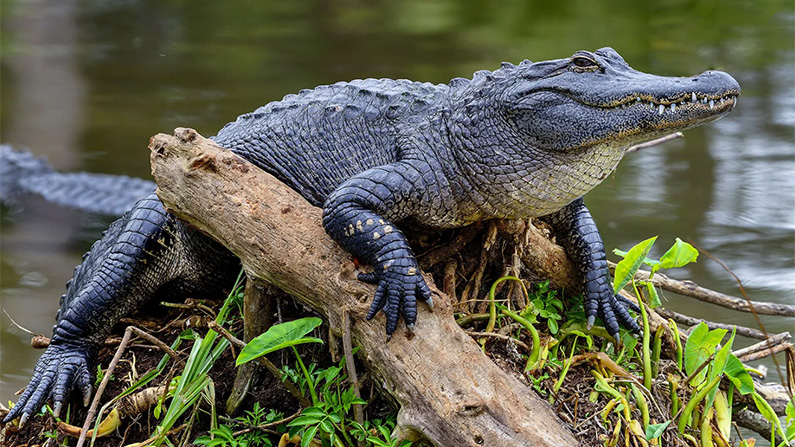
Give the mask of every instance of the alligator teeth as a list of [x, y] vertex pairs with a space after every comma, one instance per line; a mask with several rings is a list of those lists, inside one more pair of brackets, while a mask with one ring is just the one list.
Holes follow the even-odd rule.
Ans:
[[694, 91], [693, 93], [692, 91], [691, 96], [691, 102], [697, 102], [697, 97]]
[[636, 102], [641, 102], [641, 98], [640, 97], [636, 97]]
[[706, 97], [704, 98], [702, 98], [701, 101], [702, 103], [706, 104], [708, 101]]
[[675, 112], [676, 106], [675, 102], [674, 104], [673, 102], [670, 106], [671, 110], [671, 112]]
[[658, 108], [658, 114], [662, 115], [664, 111], [665, 107], [664, 105], [660, 104]]
[[709, 104], [711, 111], [714, 107], [714, 100], [709, 100]]

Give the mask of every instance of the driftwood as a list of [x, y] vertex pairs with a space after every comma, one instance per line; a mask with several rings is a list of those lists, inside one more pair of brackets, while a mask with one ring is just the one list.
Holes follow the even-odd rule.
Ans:
[[398, 430], [408, 438], [425, 438], [439, 446], [576, 446], [578, 442], [545, 402], [528, 387], [496, 366], [453, 320], [450, 299], [433, 287], [435, 307], [431, 312], [422, 304], [414, 335], [399, 331], [388, 343], [384, 333], [384, 318], [380, 315], [370, 322], [363, 320], [375, 288], [356, 281], [352, 260], [325, 233], [320, 226], [321, 210], [310, 205], [295, 192], [239, 157], [217, 146], [189, 129], [178, 129], [175, 137], [159, 134], [150, 141], [153, 174], [158, 183], [158, 194], [170, 212], [223, 243], [240, 258], [248, 277], [261, 279], [282, 289], [324, 316], [332, 328], [344, 328], [344, 316], [349, 315], [353, 322], [350, 329], [354, 344], [361, 346], [358, 354], [379, 385], [399, 403]]

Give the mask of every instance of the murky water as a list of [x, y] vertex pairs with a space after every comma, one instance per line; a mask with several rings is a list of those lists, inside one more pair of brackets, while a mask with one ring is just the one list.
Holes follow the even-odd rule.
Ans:
[[[565, 57], [579, 49], [616, 48], [634, 68], [666, 75], [690, 75], [712, 68], [729, 71], [744, 88], [736, 110], [718, 123], [686, 132], [686, 138], [627, 157], [616, 173], [585, 198], [599, 224], [607, 246], [624, 248], [657, 234], [661, 251], [676, 237], [690, 239], [724, 261], [741, 278], [753, 299], [794, 304], [795, 296], [795, 12], [791, 1], [712, 1], [602, 2], [478, 1], [466, 2], [421, 0], [360, 2], [316, 1], [271, 2], [85, 1], [6, 0], [2, 4], [0, 58], [0, 140], [45, 155], [57, 168], [149, 177], [147, 141], [152, 134], [187, 125], [208, 136], [238, 115], [303, 88], [361, 77], [389, 77], [441, 82], [482, 69], [495, 69], [501, 61], [539, 60]], [[81, 256], [109, 222], [31, 199], [22, 209], [2, 209], [0, 285], [3, 309], [29, 330], [49, 334], [62, 288]], [[40, 352], [29, 349], [27, 336], [1, 316], [0, 351], [0, 400], [5, 403], [27, 380]], [[755, 327], [753, 317], [668, 294], [668, 307], [694, 316]], [[696, 265], [672, 274], [736, 296], [736, 284], [716, 263], [703, 259]], [[793, 319], [762, 318], [770, 333], [795, 329]]]

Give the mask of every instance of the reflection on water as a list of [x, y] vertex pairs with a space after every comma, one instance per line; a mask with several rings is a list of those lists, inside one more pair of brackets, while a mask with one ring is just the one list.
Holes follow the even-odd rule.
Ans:
[[[455, 1], [394, 0], [363, 3], [316, 1], [275, 2], [255, 6], [249, 2], [189, 2], [142, 0], [126, 2], [11, 0], [2, 3], [2, 40], [0, 66], [0, 140], [47, 155], [58, 168], [149, 177], [147, 142], [152, 134], [187, 125], [208, 136], [239, 114], [299, 89], [360, 77], [389, 77], [441, 82], [482, 69], [496, 69], [501, 61], [539, 60], [564, 57], [577, 50], [613, 46], [637, 69], [668, 75], [691, 75], [712, 67], [728, 71], [740, 81], [744, 91], [734, 112], [716, 124], [686, 132], [686, 138], [627, 157], [616, 173], [585, 199], [599, 222], [607, 246], [624, 248], [658, 233], [661, 248], [676, 237], [689, 238], [727, 263], [745, 283], [754, 299], [793, 303], [795, 294], [795, 93], [792, 2], [784, 1], [601, 2]], [[2, 210], [0, 266], [2, 305], [19, 323], [35, 331], [49, 334], [58, 300], [75, 264], [107, 222], [32, 200], [21, 210]], [[24, 384], [39, 353], [26, 348], [27, 337], [3, 316], [0, 346], [0, 400], [5, 401]], [[732, 280], [714, 263], [704, 260], [675, 274], [730, 294], [738, 294]], [[668, 295], [670, 307], [694, 315], [754, 326], [751, 316]], [[763, 318], [769, 331], [792, 330], [793, 320]]]

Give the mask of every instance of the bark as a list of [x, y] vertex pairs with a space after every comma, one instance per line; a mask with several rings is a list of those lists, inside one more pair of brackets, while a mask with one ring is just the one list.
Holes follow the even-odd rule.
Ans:
[[170, 212], [223, 243], [240, 258], [249, 277], [264, 280], [284, 290], [325, 317], [332, 327], [342, 329], [344, 314], [350, 315], [352, 341], [361, 348], [358, 354], [378, 384], [401, 405], [398, 416], [399, 431], [410, 438], [423, 437], [438, 446], [574, 446], [579, 444], [548, 405], [529, 388], [497, 367], [453, 320], [451, 300], [433, 287], [435, 307], [432, 312], [422, 304], [414, 335], [399, 331], [388, 343], [384, 331], [385, 323], [382, 314], [368, 322], [364, 318], [375, 288], [357, 281], [351, 257], [342, 251], [321, 229], [321, 210], [309, 204], [295, 192], [241, 158], [203, 138], [190, 129], [177, 129], [175, 137], [159, 134], [150, 141], [153, 174], [158, 183], [158, 194]]

